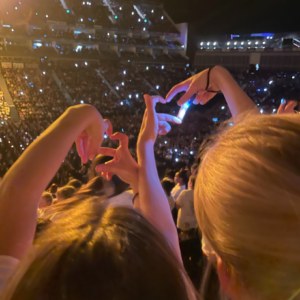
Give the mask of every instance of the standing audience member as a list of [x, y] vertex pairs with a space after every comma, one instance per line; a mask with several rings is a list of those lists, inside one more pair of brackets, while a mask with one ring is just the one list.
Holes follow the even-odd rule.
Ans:
[[175, 207], [175, 201], [172, 195], [171, 194], [172, 189], [173, 189], [175, 184], [172, 182], [168, 180], [163, 180], [161, 183], [164, 190], [168, 199], [169, 204], [170, 206], [171, 212]]
[[76, 179], [71, 179], [73, 180], [70, 180], [68, 184], [67, 185], [67, 186], [71, 186], [75, 188], [76, 191], [80, 189], [82, 186], [82, 182]]
[[47, 207], [52, 205], [53, 199], [52, 195], [50, 194], [52, 193], [44, 192], [42, 195], [41, 200], [40, 200], [38, 208], [41, 209], [43, 209]]
[[171, 169], [167, 169], [165, 173], [165, 175], [163, 179], [163, 181], [167, 180], [173, 183], [174, 182], [175, 172]]
[[59, 202], [64, 201], [70, 198], [75, 194], [76, 190], [73, 186], [65, 186], [59, 189], [58, 188], [57, 195], [57, 201]]
[[177, 228], [183, 231], [188, 231], [189, 229], [193, 229], [197, 228], [197, 221], [195, 216], [194, 203], [194, 192], [196, 177], [194, 176], [190, 176], [188, 184], [189, 189], [187, 190], [183, 190], [176, 201], [176, 208], [178, 209]]
[[176, 201], [179, 196], [181, 192], [187, 188], [188, 179], [187, 172], [186, 170], [181, 170], [175, 174], [174, 181], [176, 184], [176, 185], [173, 189], [171, 193], [175, 201]]

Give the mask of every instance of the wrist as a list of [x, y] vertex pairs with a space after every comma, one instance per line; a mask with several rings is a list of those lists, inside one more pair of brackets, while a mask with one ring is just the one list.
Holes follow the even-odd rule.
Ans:
[[232, 77], [231, 76], [227, 69], [226, 69], [221, 66], [216, 65], [211, 71], [211, 74], [210, 74], [212, 82], [216, 85], [217, 90], [220, 90], [222, 93], [223, 91], [223, 87], [224, 81], [229, 78], [228, 76]]

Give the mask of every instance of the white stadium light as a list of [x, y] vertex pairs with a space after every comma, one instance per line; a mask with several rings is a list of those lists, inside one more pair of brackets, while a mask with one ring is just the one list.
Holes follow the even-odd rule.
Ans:
[[165, 19], [164, 18], [164, 16], [161, 16], [161, 20]]
[[230, 42], [227, 42], [227, 45], [230, 45]]
[[248, 45], [251, 45], [251, 42], [249, 40]]
[[203, 43], [203, 42], [201, 42], [200, 44], [202, 47]]
[[180, 160], [177, 158], [175, 158], [175, 161], [178, 162]]
[[258, 42], [258, 41], [256, 41], [255, 43], [257, 46]]
[[260, 113], [263, 114], [264, 110], [263, 112], [263, 109], [260, 109]]
[[265, 40], [263, 43], [264, 44], [266, 44]]
[[237, 42], [234, 42], [234, 45], [237, 45]]
[[273, 80], [269, 81], [269, 82], [270, 86], [273, 82]]
[[120, 103], [122, 106], [124, 104], [122, 100]]
[[89, 65], [87, 64], [89, 63], [85, 62], [85, 66]]
[[159, 85], [156, 85], [156, 86], [157, 91], [160, 87]]
[[216, 45], [218, 43], [216, 42], [215, 41], [213, 45]]
[[83, 104], [84, 104], [84, 100], [81, 100], [80, 103]]
[[241, 45], [244, 45], [244, 42], [241, 42]]
[[210, 42], [207, 42], [207, 46], [211, 45], [210, 44]]

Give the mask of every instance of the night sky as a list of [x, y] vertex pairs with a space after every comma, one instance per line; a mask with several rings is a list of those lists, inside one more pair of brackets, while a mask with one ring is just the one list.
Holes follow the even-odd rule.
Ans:
[[163, 0], [165, 9], [176, 23], [185, 22], [189, 22], [190, 28], [193, 32], [200, 34], [216, 34], [272, 32], [300, 31], [300, 0], [247, 0]]

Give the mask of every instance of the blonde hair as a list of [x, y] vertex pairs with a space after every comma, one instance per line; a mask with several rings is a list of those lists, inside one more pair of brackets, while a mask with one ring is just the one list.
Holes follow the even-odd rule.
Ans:
[[221, 258], [235, 282], [246, 290], [248, 295], [253, 298], [278, 300], [299, 299], [300, 277], [300, 146], [300, 117], [297, 115], [273, 116], [252, 116], [236, 124], [214, 138], [206, 147], [202, 155], [202, 162], [198, 172], [195, 193], [195, 206], [198, 223], [204, 236], [217, 255]]

